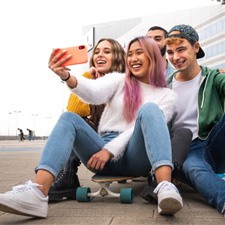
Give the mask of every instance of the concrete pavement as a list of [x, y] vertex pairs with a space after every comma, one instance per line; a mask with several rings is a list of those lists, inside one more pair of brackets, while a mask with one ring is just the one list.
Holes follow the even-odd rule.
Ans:
[[[225, 218], [215, 209], [211, 207], [195, 192], [189, 189], [182, 189], [181, 193], [183, 197], [184, 205], [183, 209], [174, 216], [162, 216], [157, 213], [157, 205], [151, 204], [139, 197], [143, 187], [146, 183], [145, 179], [140, 179], [132, 183], [122, 184], [115, 183], [112, 187], [114, 190], [118, 190], [122, 187], [132, 187], [135, 194], [133, 204], [121, 204], [117, 198], [95, 198], [90, 202], [86, 203], [82, 203], [72, 200], [49, 204], [49, 211], [47, 219], [37, 219], [29, 217], [21, 216], [5, 213], [0, 211], [0, 224], [24, 224], [28, 225], [41, 224], [51, 225], [66, 224], [93, 225], [142, 225], [180, 224], [189, 224], [193, 225], [198, 224], [211, 225], [209, 224], [225, 225]], [[38, 163], [45, 141], [39, 140], [37, 141], [27, 141], [23, 142], [13, 141], [0, 141], [0, 193], [11, 190], [12, 186], [25, 182], [34, 177], [34, 168]], [[84, 166], [79, 166], [79, 174], [81, 185], [90, 187], [93, 191], [98, 189], [98, 185], [90, 180], [92, 173], [87, 170]]]

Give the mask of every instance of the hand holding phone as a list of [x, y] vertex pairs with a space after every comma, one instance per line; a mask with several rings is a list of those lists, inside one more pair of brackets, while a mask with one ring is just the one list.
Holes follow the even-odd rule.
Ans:
[[60, 65], [63, 66], [67, 66], [81, 64], [86, 63], [88, 61], [88, 57], [87, 48], [85, 45], [79, 45], [77, 46], [76, 46], [64, 48], [59, 49], [56, 53], [56, 54], [60, 53], [65, 50], [67, 50], [66, 51], [60, 59], [62, 59], [68, 56], [69, 55], [73, 56], [68, 60], [62, 64]]

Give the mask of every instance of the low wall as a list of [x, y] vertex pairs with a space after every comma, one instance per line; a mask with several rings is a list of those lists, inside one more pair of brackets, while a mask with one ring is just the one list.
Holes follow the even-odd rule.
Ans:
[[[7, 136], [0, 136], [0, 140], [19, 140], [19, 137], [17, 136], [9, 136], [5, 135]], [[46, 140], [47, 138], [47, 136], [36, 136], [35, 135], [34, 140]], [[28, 135], [25, 135], [25, 139], [28, 140]]]

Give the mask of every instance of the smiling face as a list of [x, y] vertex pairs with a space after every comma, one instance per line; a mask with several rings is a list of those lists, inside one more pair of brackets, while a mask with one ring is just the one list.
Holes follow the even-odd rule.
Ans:
[[143, 50], [141, 47], [140, 43], [138, 41], [134, 41], [130, 46], [127, 53], [127, 65], [132, 74], [134, 75], [136, 79], [144, 83], [148, 83], [148, 73], [150, 65], [150, 61], [148, 57], [144, 54]]
[[106, 40], [100, 42], [96, 47], [93, 54], [93, 61], [94, 65], [100, 74], [102, 74], [102, 75], [110, 72], [112, 65], [112, 61], [113, 57], [112, 48], [110, 42]]
[[191, 70], [197, 63], [196, 55], [199, 50], [199, 44], [197, 41], [196, 43], [192, 45], [189, 41], [183, 38], [172, 38], [168, 40], [167, 41], [167, 51], [168, 57], [170, 61], [176, 69], [180, 72], [187, 72]]

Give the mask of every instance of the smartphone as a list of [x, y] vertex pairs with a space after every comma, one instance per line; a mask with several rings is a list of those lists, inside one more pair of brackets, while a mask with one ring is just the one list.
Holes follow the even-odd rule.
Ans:
[[69, 55], [72, 55], [72, 57], [67, 61], [62, 64], [62, 66], [67, 66], [81, 64], [86, 63], [88, 60], [88, 56], [87, 47], [84, 45], [79, 45], [77, 46], [69, 47], [65, 48], [61, 48], [55, 53], [57, 54], [63, 51], [64, 50], [66, 50], [66, 52], [60, 59], [64, 58]]

